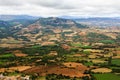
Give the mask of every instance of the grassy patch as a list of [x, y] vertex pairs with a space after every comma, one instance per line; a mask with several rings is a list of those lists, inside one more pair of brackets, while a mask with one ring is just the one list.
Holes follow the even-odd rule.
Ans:
[[44, 76], [40, 76], [42, 77], [38, 77], [37, 80], [46, 80], [46, 77]]
[[112, 40], [101, 40], [103, 41], [99, 41], [105, 44], [112, 44], [116, 42]]
[[112, 62], [112, 64], [120, 66], [120, 59], [113, 59]]
[[8, 54], [4, 54], [0, 55], [0, 58], [5, 58], [14, 57], [14, 55], [10, 53]]
[[93, 47], [91, 46], [86, 45], [81, 47], [84, 49], [91, 49]]
[[42, 46], [39, 45], [36, 45], [32, 46], [32, 48], [38, 48]]
[[0, 65], [2, 65], [4, 63], [0, 61]]
[[16, 72], [12, 72], [7, 75], [9, 76], [14, 76], [21, 75], [21, 74]]
[[120, 69], [120, 67], [109, 67], [112, 69]]
[[71, 46], [76, 47], [80, 47], [84, 49], [91, 49], [92, 47], [87, 45], [83, 45], [79, 43], [71, 43]]
[[84, 58], [80, 57], [67, 57], [66, 56], [65, 61], [69, 62], [73, 62], [80, 61]]
[[86, 50], [84, 50], [83, 53], [89, 55], [90, 53], [90, 51]]
[[89, 66], [93, 66], [93, 63], [91, 62], [84, 62], [84, 65]]
[[120, 80], [120, 76], [119, 76], [115, 74], [109, 73], [105, 73], [107, 74], [93, 74], [93, 75], [96, 79], [97, 80]]
[[71, 46], [77, 47], [81, 47], [83, 45], [79, 43], [71, 43]]

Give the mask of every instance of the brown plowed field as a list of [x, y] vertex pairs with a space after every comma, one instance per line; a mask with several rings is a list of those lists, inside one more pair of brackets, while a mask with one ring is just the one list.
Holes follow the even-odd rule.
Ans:
[[[78, 69], [72, 68], [68, 67], [70, 68], [64, 66], [60, 66], [56, 65], [52, 66], [41, 66], [43, 65], [35, 67], [34, 67], [30, 69], [23, 71], [25, 73], [29, 74], [29, 73], [33, 74], [36, 73], [40, 75], [38, 76], [45, 76], [47, 74], [54, 74], [52, 73], [57, 74], [59, 74], [57, 75], [61, 74], [65, 76], [75, 77], [79, 77], [88, 76], [84, 74], [80, 71]], [[80, 68], [80, 67], [79, 66], [79, 68]]]

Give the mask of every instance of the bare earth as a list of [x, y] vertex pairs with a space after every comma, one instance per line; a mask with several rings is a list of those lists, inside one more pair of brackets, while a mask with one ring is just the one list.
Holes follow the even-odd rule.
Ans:
[[56, 65], [52, 66], [41, 66], [43, 65], [35, 67], [34, 67], [30, 69], [23, 71], [25, 73], [29, 73], [27, 74], [32, 73], [34, 73], [32, 74], [36, 73], [41, 76], [45, 76], [45, 75], [54, 73], [55, 74], [59, 74], [57, 75], [61, 74], [65, 76], [76, 77], [90, 76], [82, 73], [84, 71], [80, 71], [74, 68], [68, 68], [64, 66], [60, 66]]

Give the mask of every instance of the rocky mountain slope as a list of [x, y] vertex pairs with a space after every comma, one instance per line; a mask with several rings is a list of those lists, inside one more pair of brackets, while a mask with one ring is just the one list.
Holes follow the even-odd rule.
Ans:
[[1, 38], [12, 36], [12, 37], [16, 37], [18, 33], [23, 33], [22, 35], [25, 33], [23, 32], [28, 32], [29, 35], [29, 31], [31, 33], [35, 33], [40, 31], [40, 29], [47, 28], [45, 29], [50, 28], [64, 28], [62, 29], [66, 28], [68, 29], [73, 27], [80, 28], [86, 28], [86, 26], [84, 25], [80, 25], [82, 24], [76, 23], [76, 22], [72, 20], [59, 18], [55, 17], [50, 17], [48, 18], [40, 18], [36, 20], [20, 19], [13, 20], [7, 21], [0, 21], [0, 28], [1, 26], [0, 30], [1, 34], [0, 35], [2, 36]]

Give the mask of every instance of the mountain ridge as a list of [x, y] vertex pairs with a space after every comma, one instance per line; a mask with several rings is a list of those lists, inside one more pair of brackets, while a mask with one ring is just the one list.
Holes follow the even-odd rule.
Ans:
[[31, 19], [33, 20], [36, 19], [40, 18], [36, 16], [24, 15], [0, 15], [0, 20], [8, 21], [12, 20], [21, 19], [26, 19], [30, 20]]

